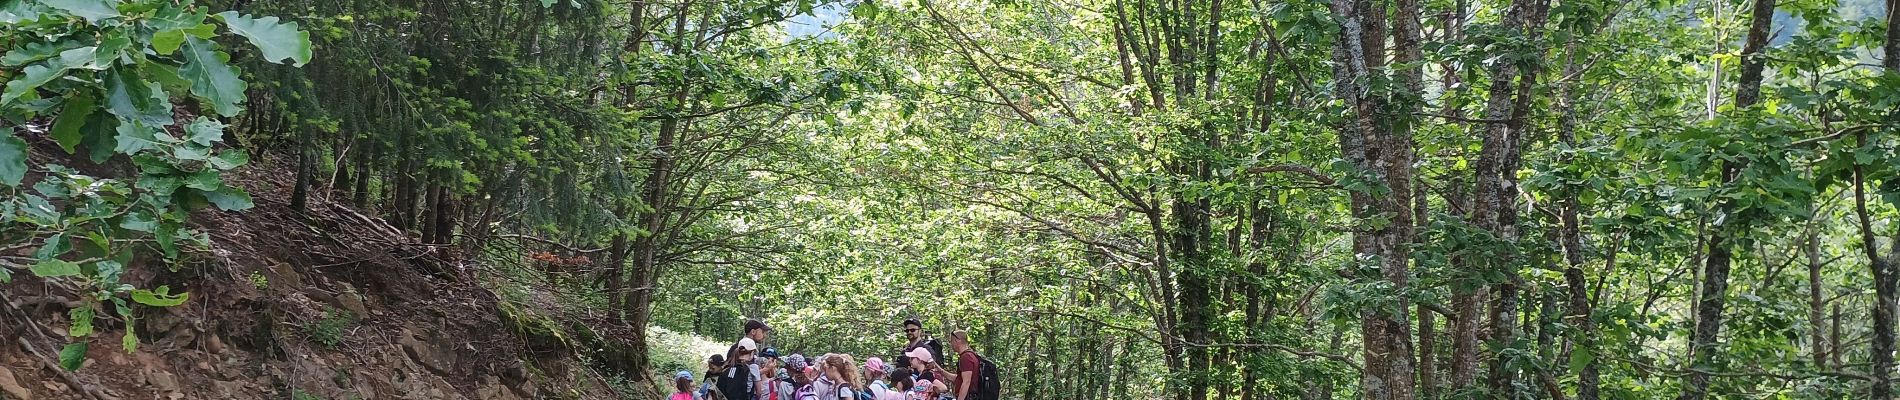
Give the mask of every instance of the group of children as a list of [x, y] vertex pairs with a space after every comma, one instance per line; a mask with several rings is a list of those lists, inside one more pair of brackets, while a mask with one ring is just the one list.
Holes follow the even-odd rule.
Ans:
[[695, 389], [691, 371], [679, 371], [674, 376], [675, 393], [668, 400], [955, 400], [953, 382], [959, 375], [942, 367], [937, 361], [938, 357], [929, 346], [913, 345], [904, 351], [898, 366], [875, 357], [867, 358], [860, 365], [852, 355], [833, 353], [809, 358], [799, 354], [782, 356], [773, 348], [760, 349], [758, 344], [771, 329], [756, 321], [748, 321], [745, 327], [747, 334], [724, 355], [714, 355], [709, 358], [703, 382]]

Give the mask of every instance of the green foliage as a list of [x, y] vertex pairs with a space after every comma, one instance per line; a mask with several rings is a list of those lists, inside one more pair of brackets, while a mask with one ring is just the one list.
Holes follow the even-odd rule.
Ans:
[[345, 329], [354, 324], [356, 316], [345, 310], [325, 309], [323, 315], [319, 320], [303, 326], [306, 334], [312, 341], [329, 348], [334, 348], [345, 340]]
[[[142, 290], [120, 280], [128, 267], [156, 261], [175, 266], [183, 262], [186, 250], [204, 247], [209, 238], [184, 223], [190, 212], [211, 205], [229, 212], [251, 207], [250, 195], [224, 182], [221, 176], [249, 160], [242, 151], [220, 149], [227, 126], [207, 116], [176, 126], [174, 99], [194, 99], [204, 108], [185, 108], [186, 116], [208, 108], [227, 118], [238, 114], [244, 95], [244, 83], [213, 39], [216, 34], [200, 7], [159, 0], [63, 0], [33, 2], [5, 1], [0, 42], [16, 45], [0, 57], [0, 75], [9, 78], [0, 101], [0, 123], [11, 132], [0, 140], [0, 182], [7, 193], [0, 221], [0, 245], [34, 248], [29, 269], [38, 279], [75, 291], [84, 305], [72, 310], [71, 343], [60, 353], [63, 368], [76, 369], [83, 359], [98, 312], [112, 312], [126, 324], [121, 346], [131, 352], [138, 345], [133, 304], [167, 308], [188, 302], [189, 293], [171, 293], [168, 286]], [[40, 165], [28, 160], [29, 144], [18, 135], [43, 129], [66, 154], [85, 149], [92, 162], [129, 161], [138, 173], [129, 180], [95, 177], [58, 164]], [[285, 50], [300, 64], [309, 60], [309, 41], [292, 25], [277, 24], [274, 18], [256, 19], [234, 16], [225, 18], [233, 34], [248, 38], [271, 56]]]

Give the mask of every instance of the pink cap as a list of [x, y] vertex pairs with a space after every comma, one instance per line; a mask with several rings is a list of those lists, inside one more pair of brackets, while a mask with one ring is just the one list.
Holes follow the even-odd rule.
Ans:
[[935, 362], [934, 358], [926, 348], [920, 346], [905, 353], [905, 356], [910, 358], [917, 359], [923, 362], [928, 363]]
[[887, 370], [887, 365], [880, 359], [876, 357], [873, 357], [866, 359], [864, 367], [868, 370], [878, 371], [882, 372]]

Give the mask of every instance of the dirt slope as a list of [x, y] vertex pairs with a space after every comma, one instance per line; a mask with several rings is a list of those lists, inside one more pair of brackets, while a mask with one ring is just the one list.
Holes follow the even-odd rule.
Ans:
[[68, 375], [47, 364], [62, 344], [70, 296], [26, 274], [0, 290], [13, 305], [0, 316], [0, 398], [7, 399], [593, 399], [616, 398], [599, 374], [579, 363], [570, 343], [531, 337], [503, 315], [495, 295], [474, 282], [474, 265], [459, 260], [452, 248], [422, 245], [377, 219], [315, 195], [305, 215], [288, 209], [290, 169], [262, 156], [233, 180], [255, 196], [257, 208], [239, 213], [199, 211], [193, 222], [210, 235], [214, 247], [175, 272], [149, 261], [132, 267], [125, 280], [142, 288], [163, 284], [192, 293], [187, 305], [166, 309], [141, 308], [137, 329], [144, 340], [136, 353], [124, 353], [118, 342], [124, 323], [102, 320], [85, 367]]

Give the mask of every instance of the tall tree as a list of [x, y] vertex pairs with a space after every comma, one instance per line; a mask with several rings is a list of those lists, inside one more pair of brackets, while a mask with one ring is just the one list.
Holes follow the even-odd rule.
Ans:
[[[1737, 211], [1731, 202], [1718, 201], [1716, 212], [1724, 216], [1711, 231], [1707, 244], [1707, 255], [1704, 259], [1699, 300], [1695, 306], [1695, 328], [1689, 345], [1693, 360], [1690, 374], [1685, 379], [1678, 400], [1700, 400], [1707, 396], [1711, 376], [1709, 371], [1717, 355], [1718, 336], [1721, 328], [1734, 255], [1735, 237], [1742, 230], [1734, 227], [1748, 225], [1740, 215], [1730, 215]], [[1776, 0], [1755, 0], [1751, 9], [1749, 31], [1743, 45], [1740, 77], [1735, 96], [1735, 109], [1746, 110], [1755, 107], [1760, 100], [1763, 72], [1767, 59], [1762, 52], [1767, 46], [1775, 10]], [[1719, 182], [1724, 185], [1734, 185], [1743, 166], [1737, 161], [1723, 161], [1720, 167]]]

